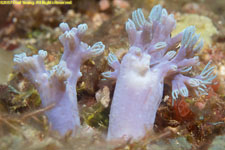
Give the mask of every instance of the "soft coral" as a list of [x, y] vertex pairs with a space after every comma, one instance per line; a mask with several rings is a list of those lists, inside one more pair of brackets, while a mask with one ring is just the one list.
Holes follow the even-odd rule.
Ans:
[[42, 102], [42, 106], [45, 107], [51, 104], [55, 104], [55, 107], [47, 111], [46, 114], [51, 125], [53, 129], [57, 131], [62, 135], [63, 135], [71, 129], [75, 134], [76, 128], [80, 126], [80, 121], [78, 109], [77, 105], [76, 84], [78, 79], [82, 75], [80, 71], [80, 67], [83, 62], [93, 56], [100, 55], [104, 50], [105, 46], [100, 42], [96, 43], [91, 47], [84, 43], [80, 40], [83, 35], [87, 29], [87, 24], [82, 24], [75, 28], [70, 29], [67, 23], [61, 23], [60, 27], [64, 33], [59, 37], [59, 39], [64, 47], [64, 52], [58, 65], [54, 66], [50, 71], [46, 71], [44, 63], [44, 59], [47, 55], [47, 52], [43, 50], [39, 50], [38, 55], [26, 56], [26, 53], [17, 54], [14, 58], [15, 68], [19, 71], [34, 84], [38, 91], [40, 95]]
[[193, 56], [203, 48], [203, 40], [198, 41], [200, 36], [195, 33], [195, 27], [193, 26], [187, 27], [184, 31], [173, 37], [171, 37], [171, 31], [175, 28], [176, 24], [173, 14], [168, 14], [166, 10], [159, 5], [155, 5], [146, 20], [141, 9], [138, 9], [132, 13], [132, 19], [128, 19], [126, 23], [126, 30], [128, 35], [130, 46], [128, 53], [122, 58], [121, 65], [114, 54], [110, 53], [108, 57], [108, 63], [114, 70], [114, 72], [104, 72], [103, 76], [116, 79], [116, 86], [111, 107], [109, 124], [108, 135], [109, 140], [121, 138], [130, 139], [128, 138], [138, 139], [144, 136], [148, 130], [152, 128], [154, 123], [157, 110], [162, 99], [163, 94], [164, 82], [172, 84], [172, 94], [173, 100], [177, 99], [179, 94], [185, 97], [189, 95], [188, 89], [193, 89], [198, 96], [201, 95], [207, 94], [205, 85], [210, 84], [215, 77], [212, 73], [214, 68], [215, 67], [209, 68], [209, 63], [205, 68], [200, 75], [194, 77], [190, 77], [183, 75], [186, 72], [190, 71], [192, 67], [199, 63], [198, 56]]

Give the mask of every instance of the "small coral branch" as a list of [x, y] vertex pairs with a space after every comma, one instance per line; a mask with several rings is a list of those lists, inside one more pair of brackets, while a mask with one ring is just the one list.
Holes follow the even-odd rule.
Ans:
[[114, 70], [114, 72], [105, 72], [102, 75], [108, 78], [114, 78], [116, 81], [116, 85], [111, 107], [109, 125], [107, 139], [112, 140], [121, 138], [137, 140], [141, 138], [153, 127], [157, 110], [162, 99], [163, 93], [164, 83], [172, 83], [172, 96], [174, 100], [178, 98], [179, 95], [186, 97], [190, 95], [189, 89], [194, 91], [198, 96], [207, 94], [207, 84], [211, 84], [213, 79], [216, 77], [213, 73], [214, 67], [209, 68], [209, 63], [205, 68], [200, 75], [193, 77], [188, 77], [183, 74], [190, 71], [195, 66], [199, 64], [199, 60], [198, 56], [194, 56], [203, 48], [203, 40], [199, 40], [200, 36], [199, 34], [195, 34], [195, 27], [193, 26], [188, 27], [182, 32], [171, 38], [171, 33], [176, 26], [176, 21], [174, 18], [173, 14], [169, 14], [161, 5], [155, 5], [146, 20], [141, 9], [135, 10], [132, 14], [132, 19], [128, 19], [125, 26], [127, 32], [130, 45], [128, 52], [122, 59], [120, 64], [118, 60], [111, 52], [108, 57], [108, 63]]
[[20, 54], [14, 56], [15, 69], [20, 72], [34, 84], [38, 91], [40, 95], [42, 102], [42, 106], [45, 107], [55, 103], [55, 107], [45, 112], [51, 125], [53, 129], [57, 131], [62, 135], [63, 135], [71, 129], [75, 134], [76, 128], [80, 126], [79, 111], [78, 113], [76, 90], [76, 84], [78, 79], [82, 75], [80, 71], [80, 67], [82, 63], [91, 57], [100, 55], [104, 50], [105, 46], [100, 42], [96, 43], [91, 47], [84, 43], [80, 40], [83, 35], [87, 29], [87, 24], [82, 24], [75, 28], [70, 29], [67, 23], [61, 23], [60, 26], [61, 30], [64, 32], [59, 38], [59, 39], [64, 47], [64, 52], [60, 61], [58, 65], [54, 66], [51, 70], [48, 71], [45, 69], [44, 60], [47, 55], [47, 52], [43, 50], [39, 50], [38, 55], [28, 56], [24, 53]]
[[111, 52], [108, 56], [108, 58], [107, 58], [109, 66], [111, 66], [114, 70], [113, 72], [109, 71], [102, 73], [102, 75], [108, 78], [116, 79], [119, 73], [120, 64], [118, 58], [112, 53]]
[[24, 74], [25, 77], [29, 79], [36, 85], [40, 85], [40, 82], [41, 84], [43, 79], [44, 81], [44, 76], [40, 76], [41, 73], [43, 75], [48, 72], [45, 70], [44, 61], [45, 57], [47, 56], [47, 52], [43, 50], [39, 50], [38, 55], [34, 55], [31, 57], [27, 57], [25, 53], [18, 54], [14, 56], [14, 61], [16, 65], [15, 68], [17, 70]]

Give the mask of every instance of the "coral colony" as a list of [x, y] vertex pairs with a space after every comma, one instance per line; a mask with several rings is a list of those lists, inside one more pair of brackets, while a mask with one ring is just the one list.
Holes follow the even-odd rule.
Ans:
[[80, 69], [81, 64], [86, 60], [93, 56], [97, 56], [101, 54], [104, 50], [105, 46], [100, 42], [96, 43], [91, 47], [84, 43], [80, 40], [83, 35], [88, 28], [86, 24], [82, 24], [75, 28], [70, 29], [67, 23], [61, 23], [60, 26], [61, 29], [64, 33], [58, 38], [64, 47], [64, 53], [58, 65], [55, 66], [49, 71], [46, 70], [44, 64], [44, 59], [47, 55], [47, 52], [43, 50], [39, 50], [38, 55], [28, 56], [24, 53], [15, 55], [14, 60], [15, 64], [15, 68], [19, 71], [34, 84], [38, 91], [40, 95], [42, 102], [43, 107], [49, 106], [51, 104], [55, 103], [55, 107], [50, 110], [46, 112], [46, 114], [51, 125], [54, 130], [58, 131], [61, 135], [65, 135], [66, 131], [72, 130], [75, 134], [76, 128], [80, 126], [80, 121], [78, 109], [77, 104], [76, 85], [78, 78], [82, 76]]
[[199, 60], [198, 56], [193, 56], [203, 48], [203, 40], [199, 40], [200, 35], [195, 33], [195, 27], [193, 26], [187, 27], [184, 31], [173, 37], [171, 37], [171, 31], [175, 28], [176, 24], [173, 14], [168, 14], [166, 10], [159, 5], [154, 6], [147, 19], [146, 20], [141, 9], [138, 9], [132, 13], [132, 19], [128, 19], [126, 23], [126, 30], [128, 35], [130, 46], [128, 53], [123, 57], [120, 64], [118, 60], [114, 54], [110, 53], [108, 57], [108, 63], [114, 70], [114, 72], [104, 72], [103, 76], [116, 79], [116, 84], [109, 117], [109, 125], [107, 139], [112, 140], [122, 138], [127, 139], [131, 138], [135, 140], [139, 139], [145, 135], [147, 131], [153, 127], [157, 110], [162, 99], [164, 83], [170, 83], [172, 86], [172, 95], [173, 101], [177, 99], [179, 95], [186, 97], [190, 96], [189, 90], [194, 91], [197, 96], [206, 95], [206, 85], [212, 83], [212, 81], [216, 76], [212, 74], [214, 67], [209, 67], [210, 63], [208, 63], [200, 75], [193, 77], [189, 77], [184, 74], [192, 69], [192, 67], [199, 64]]
[[[162, 99], [164, 83], [172, 84], [172, 95], [173, 101], [177, 99], [179, 95], [186, 97], [190, 96], [190, 92], [195, 92], [197, 96], [203, 95], [207, 95], [207, 84], [211, 84], [213, 79], [216, 77], [213, 73], [214, 67], [209, 67], [210, 61], [206, 66], [199, 76], [189, 77], [184, 74], [188, 72], [195, 66], [199, 64], [199, 59], [194, 55], [202, 49], [203, 45], [203, 41], [199, 39], [200, 35], [195, 33], [195, 26], [187, 27], [184, 31], [171, 38], [171, 31], [175, 28], [176, 24], [173, 14], [168, 14], [166, 10], [159, 5], [154, 6], [146, 20], [141, 9], [138, 9], [132, 13], [132, 19], [128, 19], [126, 23], [126, 30], [128, 34], [130, 46], [128, 53], [122, 59], [121, 64], [114, 54], [110, 53], [108, 57], [108, 64], [115, 70], [102, 73], [106, 78], [112, 78], [116, 80], [116, 85], [110, 112], [110, 118], [107, 139], [111, 140], [123, 138], [127, 139], [131, 138], [137, 140], [144, 136], [153, 126], [157, 110]], [[53, 129], [57, 130], [63, 135], [69, 130], [75, 131], [75, 127], [79, 127], [80, 123], [77, 105], [76, 88], [75, 86], [80, 75], [81, 77], [80, 66], [84, 61], [93, 56], [100, 55], [104, 50], [104, 46], [100, 41], [91, 47], [79, 40], [87, 29], [87, 24], [82, 24], [75, 28], [70, 29], [66, 23], [61, 23], [60, 26], [64, 33], [59, 38], [64, 47], [64, 53], [58, 65], [54, 66], [51, 71], [46, 71], [44, 65], [44, 59], [47, 55], [47, 51], [39, 50], [38, 55], [28, 56], [24, 53], [15, 56], [14, 60], [17, 70], [23, 73], [25, 77], [31, 80], [38, 90], [42, 100], [42, 105], [45, 107], [53, 103], [57, 103], [54, 108], [46, 112]]]

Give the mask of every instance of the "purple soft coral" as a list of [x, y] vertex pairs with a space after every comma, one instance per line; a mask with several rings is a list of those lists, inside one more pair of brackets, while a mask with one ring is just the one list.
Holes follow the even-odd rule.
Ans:
[[49, 71], [46, 70], [44, 64], [44, 59], [47, 55], [47, 52], [43, 50], [39, 50], [38, 55], [26, 56], [26, 53], [19, 54], [14, 56], [15, 68], [20, 72], [34, 84], [38, 91], [40, 95], [42, 102], [43, 107], [47, 106], [54, 103], [55, 107], [50, 110], [46, 112], [49, 121], [53, 129], [58, 131], [63, 136], [67, 131], [72, 130], [75, 134], [76, 128], [80, 126], [80, 121], [78, 109], [77, 105], [76, 86], [77, 81], [82, 75], [80, 71], [80, 67], [83, 62], [93, 56], [100, 55], [104, 50], [105, 46], [100, 42], [96, 43], [91, 47], [85, 43], [81, 42], [80, 38], [82, 37], [87, 29], [87, 24], [82, 24], [75, 28], [70, 29], [67, 23], [61, 23], [60, 27], [64, 33], [59, 37], [59, 39], [64, 47], [64, 52], [60, 61], [59, 64], [55, 66]]
[[[210, 84], [215, 77], [212, 73], [214, 68], [208, 68], [208, 64], [200, 75], [195, 77], [188, 77], [182, 74], [191, 70], [191, 68], [199, 63], [198, 56], [193, 56], [203, 48], [203, 41], [198, 42], [199, 40], [199, 35], [195, 33], [195, 27], [191, 26], [186, 28], [183, 32], [171, 38], [171, 33], [176, 24], [173, 14], [168, 15], [167, 11], [159, 5], [153, 7], [147, 20], [145, 18], [141, 9], [138, 9], [132, 13], [132, 20], [128, 19], [126, 25], [130, 46], [128, 53], [122, 58], [121, 65], [114, 54], [110, 53], [108, 57], [108, 64], [116, 71], [112, 72], [104, 72], [103, 76], [116, 79], [116, 85], [111, 107], [108, 134], [107, 138], [110, 140], [121, 138], [129, 139], [130, 138], [136, 140], [144, 136], [148, 130], [152, 128], [154, 123], [157, 110], [162, 99], [164, 83], [172, 81], [172, 94], [173, 100], [177, 99], [179, 94], [185, 97], [189, 96], [188, 89], [193, 89], [197, 95], [207, 94], [205, 84]], [[181, 41], [181, 45], [178, 49], [178, 45]]]

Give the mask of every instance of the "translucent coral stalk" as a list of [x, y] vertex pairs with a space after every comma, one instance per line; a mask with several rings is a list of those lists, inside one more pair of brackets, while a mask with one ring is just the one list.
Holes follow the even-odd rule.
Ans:
[[51, 104], [55, 104], [55, 107], [47, 111], [46, 114], [51, 125], [52, 129], [58, 131], [61, 135], [65, 135], [70, 129], [74, 134], [80, 125], [80, 121], [77, 103], [76, 86], [77, 81], [82, 75], [80, 71], [80, 67], [83, 62], [91, 57], [100, 55], [104, 50], [105, 46], [100, 42], [96, 43], [91, 47], [81, 41], [80, 39], [84, 34], [87, 29], [87, 24], [82, 24], [75, 28], [70, 29], [67, 23], [61, 23], [60, 27], [64, 33], [59, 37], [59, 39], [64, 47], [64, 52], [60, 61], [58, 65], [54, 66], [51, 70], [47, 71], [44, 65], [44, 59], [47, 55], [47, 52], [43, 50], [39, 50], [38, 55], [28, 56], [24, 53], [20, 54], [14, 56], [15, 69], [19, 71], [34, 84], [38, 91], [40, 95], [42, 102], [42, 106], [45, 107]]
[[[171, 33], [176, 26], [176, 22], [173, 15], [168, 13], [161, 5], [154, 6], [147, 19], [145, 19], [142, 10], [138, 9], [132, 13], [132, 19], [128, 19], [126, 23], [126, 30], [128, 34], [128, 38], [130, 43], [130, 47], [128, 52], [122, 59], [120, 64], [118, 59], [110, 54], [108, 58], [109, 65], [114, 69], [114, 72], [106, 72], [102, 75], [108, 78], [112, 78], [116, 80], [116, 85], [112, 102], [109, 119], [109, 125], [107, 139], [109, 140], [120, 139], [120, 138], [137, 140], [141, 138], [153, 127], [155, 120], [157, 110], [162, 100], [164, 83], [172, 83], [172, 96], [174, 100], [178, 98], [179, 95], [186, 97], [192, 93], [188, 90], [194, 90], [197, 95], [206, 94], [206, 88], [205, 84], [210, 84], [213, 78], [216, 78], [213, 74], [213, 68], [208, 68], [208, 65], [199, 76], [192, 77], [188, 77], [182, 74], [189, 71], [200, 62], [196, 54], [203, 48], [203, 41], [198, 42], [199, 40], [199, 35], [195, 33], [195, 27], [193, 26], [187, 27], [184, 31], [173, 37], [171, 37]], [[181, 43], [180, 47], [177, 46]]]

